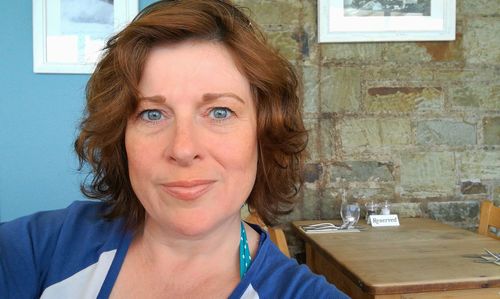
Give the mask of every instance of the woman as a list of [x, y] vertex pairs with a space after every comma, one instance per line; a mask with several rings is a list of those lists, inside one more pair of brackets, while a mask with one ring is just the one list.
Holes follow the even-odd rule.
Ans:
[[34, 214], [0, 226], [0, 294], [9, 298], [231, 298], [345, 298], [343, 294], [320, 277], [282, 255], [264, 232], [241, 221], [240, 208], [245, 202], [269, 224], [279, 215], [287, 212], [297, 191], [303, 150], [306, 142], [297, 93], [298, 81], [289, 63], [268, 47], [262, 34], [248, 18], [227, 1], [207, 0], [161, 1], [143, 10], [133, 22], [108, 42], [106, 52], [87, 85], [87, 110], [74, 146], [82, 164], [88, 163], [93, 169], [93, 182], [82, 187], [84, 194], [101, 202], [76, 202], [64, 210]]

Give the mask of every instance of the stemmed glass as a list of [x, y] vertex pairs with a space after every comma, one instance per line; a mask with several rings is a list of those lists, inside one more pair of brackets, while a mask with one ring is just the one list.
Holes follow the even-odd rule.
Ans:
[[357, 202], [353, 202], [343, 201], [341, 205], [341, 209], [340, 213], [343, 221], [343, 223], [341, 227], [344, 228], [348, 229], [354, 227], [357, 222], [358, 222], [360, 215], [360, 207], [358, 203]]

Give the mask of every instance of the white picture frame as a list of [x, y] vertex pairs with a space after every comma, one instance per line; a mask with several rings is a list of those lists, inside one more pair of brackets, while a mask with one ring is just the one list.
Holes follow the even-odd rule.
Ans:
[[[455, 29], [456, 7], [455, 0], [428, 0], [430, 4], [430, 10], [423, 12], [422, 16], [415, 13], [399, 13], [406, 10], [409, 6], [386, 6], [377, 1], [364, 1], [363, 8], [361, 1], [341, 0], [318, 0], [318, 43], [327, 43], [368, 42], [393, 41], [432, 41], [455, 40]], [[375, 11], [378, 2], [378, 9], [384, 6], [381, 15]], [[420, 4], [415, 0], [402, 1], [402, 3], [410, 2]], [[367, 13], [370, 4], [373, 11]]]
[[92, 73], [107, 40], [133, 19], [138, 12], [139, 5], [138, 0], [33, 0], [33, 72], [38, 73], [60, 73], [81, 74]]

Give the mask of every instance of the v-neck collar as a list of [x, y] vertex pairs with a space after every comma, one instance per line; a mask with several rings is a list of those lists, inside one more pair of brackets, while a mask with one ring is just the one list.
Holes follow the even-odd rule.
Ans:
[[109, 298], [110, 295], [124, 261], [125, 257], [127, 253], [133, 238], [133, 233], [130, 231], [126, 231], [123, 236], [116, 253], [112, 263], [109, 269], [105, 279], [102, 285], [99, 293], [96, 299], [104, 299]]
[[[99, 292], [97, 299], [105, 299], [109, 297], [114, 286], [133, 238], [133, 233], [130, 231], [125, 231], [118, 247], [114, 258]], [[254, 261], [248, 270], [248, 274], [253, 274], [259, 266], [258, 264], [261, 262], [263, 257], [259, 257], [259, 252], [267, 236], [257, 225], [249, 224], [259, 235], [259, 242]], [[245, 275], [228, 298], [234, 298], [234, 296], [241, 293], [241, 295], [248, 286], [253, 275]]]

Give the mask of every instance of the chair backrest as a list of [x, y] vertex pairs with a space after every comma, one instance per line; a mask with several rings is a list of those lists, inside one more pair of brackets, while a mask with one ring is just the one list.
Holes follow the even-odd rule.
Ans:
[[490, 226], [496, 227], [497, 233], [500, 231], [500, 207], [495, 207], [492, 202], [488, 200], [481, 201], [479, 225], [478, 233], [482, 235], [488, 236], [500, 240], [500, 237], [496, 234], [490, 231]]
[[258, 225], [262, 228], [268, 232], [271, 240], [280, 250], [284, 254], [288, 257], [290, 257], [290, 255], [286, 239], [284, 232], [281, 228], [275, 227], [268, 227], [256, 213], [250, 213], [250, 215], [245, 218], [246, 222]]

